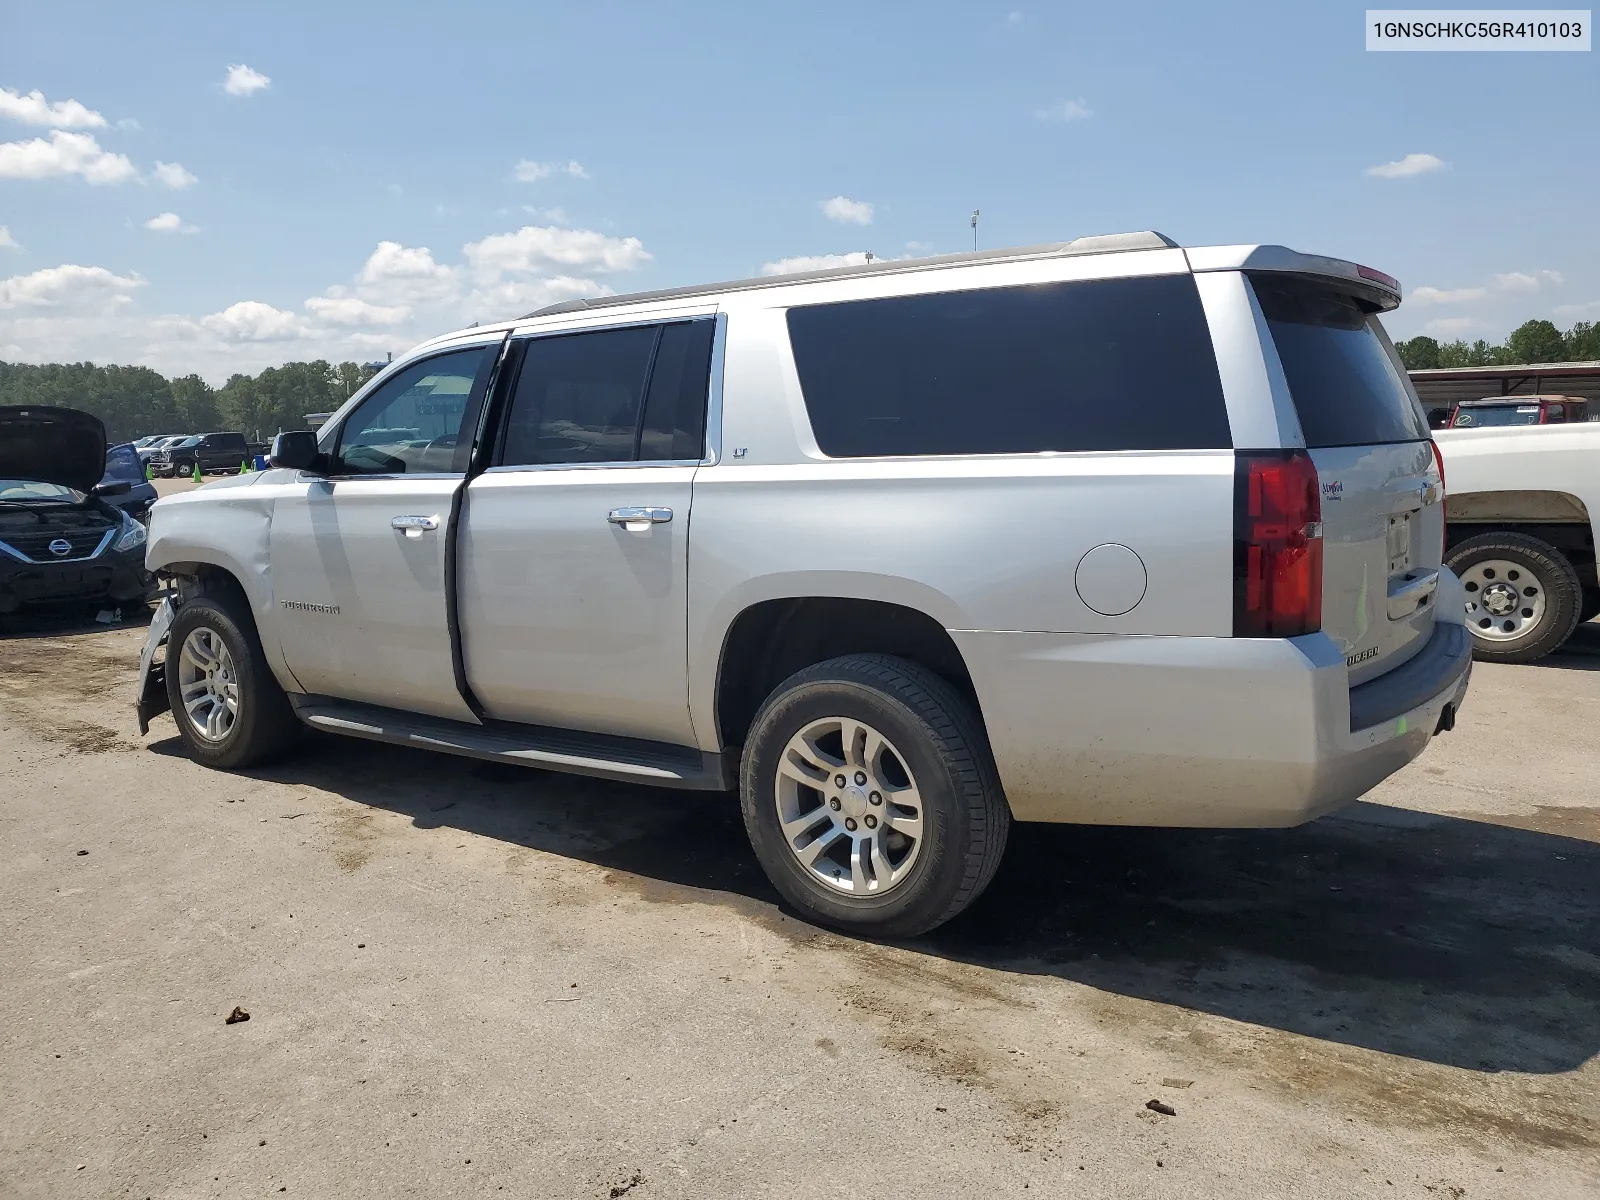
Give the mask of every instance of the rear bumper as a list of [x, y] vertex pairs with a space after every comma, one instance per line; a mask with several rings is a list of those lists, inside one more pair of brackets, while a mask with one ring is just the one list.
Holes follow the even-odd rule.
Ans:
[[1004, 787], [1017, 820], [1186, 827], [1278, 827], [1298, 824], [1350, 803], [1420, 754], [1441, 725], [1450, 726], [1471, 678], [1470, 640], [1462, 626], [1440, 621], [1425, 651], [1380, 679], [1351, 690], [1341, 649], [1323, 633], [1290, 640], [969, 632], [951, 631], [972, 674]]

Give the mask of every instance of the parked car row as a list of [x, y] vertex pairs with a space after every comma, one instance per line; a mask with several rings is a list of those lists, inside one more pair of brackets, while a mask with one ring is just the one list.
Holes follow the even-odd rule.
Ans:
[[166, 477], [181, 477], [190, 475], [198, 468], [202, 474], [238, 472], [243, 462], [251, 456], [251, 448], [242, 432], [214, 432], [204, 434], [170, 437], [150, 445], [141, 455], [156, 475]]

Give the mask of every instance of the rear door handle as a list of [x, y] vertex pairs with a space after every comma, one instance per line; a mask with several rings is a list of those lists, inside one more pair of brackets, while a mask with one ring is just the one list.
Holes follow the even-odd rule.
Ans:
[[628, 531], [637, 532], [645, 530], [653, 524], [670, 522], [674, 516], [672, 508], [644, 506], [646, 507], [624, 507], [611, 510], [607, 518], [610, 523], [622, 525]]
[[420, 538], [424, 532], [437, 530], [439, 522], [437, 516], [419, 515], [402, 515], [392, 518], [391, 527], [409, 538]]

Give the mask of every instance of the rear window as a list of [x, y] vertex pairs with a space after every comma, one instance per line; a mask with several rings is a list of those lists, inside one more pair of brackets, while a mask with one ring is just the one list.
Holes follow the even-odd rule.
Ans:
[[1231, 447], [1229, 425], [1208, 328], [1192, 276], [1180, 275], [965, 291], [792, 308], [787, 317], [793, 353], [814, 433], [821, 451], [833, 457], [979, 454]]
[[1388, 352], [1375, 321], [1354, 299], [1321, 284], [1276, 276], [1255, 275], [1250, 277], [1279, 355], [1308, 448], [1426, 440], [1430, 436], [1426, 418], [1401, 368]]
[[1458, 409], [1454, 421], [1456, 427], [1508, 426], [1517, 425], [1536, 425], [1540, 423], [1540, 405], [1489, 406], [1469, 408], [1464, 406]]

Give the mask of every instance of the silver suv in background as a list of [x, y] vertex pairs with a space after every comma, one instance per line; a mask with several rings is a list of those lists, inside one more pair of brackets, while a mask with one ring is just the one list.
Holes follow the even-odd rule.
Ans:
[[1399, 304], [1398, 284], [1373, 269], [1265, 245], [1186, 249], [1148, 232], [560, 304], [514, 321], [429, 341], [380, 374], [314, 435], [280, 434], [270, 469], [160, 500], [153, 512], [148, 563], [181, 583], [154, 623], [141, 665], [140, 726], [169, 706], [195, 759], [233, 769], [283, 751], [300, 725], [384, 742], [669, 787], [737, 789], [755, 852], [784, 898], [812, 920], [882, 935], [914, 935], [956, 915], [982, 891], [998, 865], [1012, 821], [1227, 827], [1293, 825], [1348, 803], [1413, 758], [1453, 720], [1471, 670], [1462, 590], [1441, 559], [1444, 528], [1439, 462], [1420, 406], [1376, 315]]

